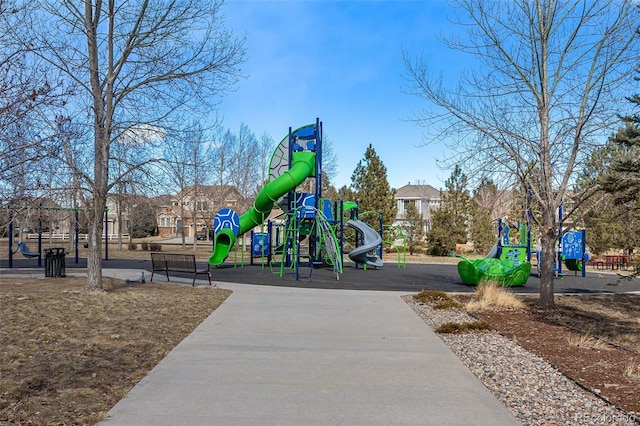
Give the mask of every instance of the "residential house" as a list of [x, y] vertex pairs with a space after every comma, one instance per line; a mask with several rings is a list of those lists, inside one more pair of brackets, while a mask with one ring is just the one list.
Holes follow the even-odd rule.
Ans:
[[160, 207], [158, 215], [158, 234], [163, 237], [176, 237], [182, 235], [192, 237], [200, 231], [208, 235], [208, 230], [212, 227], [215, 214], [223, 208], [230, 208], [240, 213], [244, 212], [252, 200], [245, 199], [233, 185], [199, 185], [197, 186], [188, 186], [174, 196], [167, 199]]
[[415, 205], [418, 211], [423, 217], [424, 232], [428, 232], [431, 228], [432, 221], [431, 218], [431, 212], [435, 209], [439, 208], [441, 200], [440, 195], [440, 191], [430, 185], [416, 185], [408, 184], [396, 190], [395, 197], [397, 205], [397, 215], [394, 224], [400, 226], [404, 223], [407, 207], [411, 204]]
[[142, 206], [148, 206], [148, 211], [154, 211], [159, 202], [154, 198], [149, 198], [143, 195], [122, 193], [111, 193], [107, 195], [106, 206], [106, 214], [105, 221], [106, 232], [109, 239], [116, 239], [120, 233], [124, 237], [128, 237], [131, 231], [136, 229], [138, 224], [132, 222], [135, 218], [136, 209], [138, 209]]
[[106, 232], [110, 239], [111, 239], [117, 236], [119, 231], [128, 236], [130, 205], [125, 200], [127, 199], [126, 195], [111, 193], [107, 195], [105, 222]]

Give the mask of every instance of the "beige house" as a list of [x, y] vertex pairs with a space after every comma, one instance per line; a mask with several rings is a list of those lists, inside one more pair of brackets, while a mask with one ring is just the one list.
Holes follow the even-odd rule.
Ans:
[[117, 237], [119, 231], [121, 231], [123, 235], [128, 237], [130, 207], [129, 197], [112, 193], [107, 195], [106, 206], [107, 212], [106, 210], [105, 222], [106, 232], [109, 238], [112, 239]]
[[167, 238], [177, 237], [183, 234], [188, 237], [193, 237], [199, 230], [207, 235], [212, 226], [214, 215], [223, 208], [229, 208], [242, 213], [246, 208], [247, 201], [233, 185], [199, 185], [197, 186], [188, 186], [160, 206], [157, 219], [158, 223], [158, 235]]
[[427, 232], [431, 229], [431, 212], [435, 209], [439, 208], [441, 200], [440, 195], [440, 191], [430, 185], [416, 185], [408, 184], [396, 190], [395, 198], [397, 205], [397, 215], [393, 225], [401, 226], [404, 224], [407, 207], [411, 204], [415, 205], [419, 213], [422, 214], [424, 231]]

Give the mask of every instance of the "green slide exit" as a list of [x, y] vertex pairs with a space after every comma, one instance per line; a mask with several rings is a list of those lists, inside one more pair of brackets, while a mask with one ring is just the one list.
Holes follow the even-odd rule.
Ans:
[[271, 211], [275, 202], [283, 195], [293, 190], [307, 178], [315, 176], [315, 153], [310, 151], [292, 152], [292, 165], [286, 172], [264, 186], [257, 195], [252, 208], [239, 217], [239, 230], [237, 235], [230, 229], [226, 228], [222, 229], [215, 235], [213, 251], [208, 262], [213, 265], [219, 265], [224, 262], [237, 238], [253, 228], [263, 223]]

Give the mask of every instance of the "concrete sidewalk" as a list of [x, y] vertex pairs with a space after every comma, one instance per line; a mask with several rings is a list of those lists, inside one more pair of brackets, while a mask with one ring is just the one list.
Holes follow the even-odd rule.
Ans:
[[122, 400], [110, 411], [103, 425], [423, 425], [427, 424], [450, 425], [515, 425], [517, 420], [476, 378], [417, 315], [401, 299], [399, 293], [364, 291], [307, 289], [218, 283], [222, 287], [234, 290], [232, 296], [165, 358]]

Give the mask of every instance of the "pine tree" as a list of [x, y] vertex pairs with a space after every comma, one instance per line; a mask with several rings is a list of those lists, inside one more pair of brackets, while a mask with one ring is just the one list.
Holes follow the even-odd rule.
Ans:
[[468, 223], [471, 211], [471, 199], [467, 189], [468, 179], [462, 172], [460, 166], [456, 166], [450, 177], [445, 183], [446, 192], [443, 193], [441, 198], [443, 211], [450, 215], [452, 227], [451, 234], [457, 244], [463, 244], [467, 242], [468, 230]]
[[468, 237], [468, 224], [471, 212], [471, 199], [467, 189], [468, 178], [462, 172], [460, 167], [457, 164], [450, 177], [445, 183], [446, 191], [441, 191], [441, 207], [432, 213], [432, 228], [428, 235], [428, 244], [430, 253], [436, 255], [443, 255], [448, 254], [455, 250], [455, 245], [467, 243]]
[[330, 179], [326, 172], [322, 171], [322, 194], [323, 198], [327, 198], [333, 201], [336, 201], [340, 199], [338, 192], [332, 184], [331, 185]]
[[409, 203], [406, 208], [406, 211], [402, 228], [405, 234], [406, 242], [411, 256], [414, 252], [419, 251], [424, 236], [423, 219], [423, 215], [418, 210], [414, 203]]
[[[351, 178], [352, 182], [351, 187], [355, 193], [359, 201], [359, 212], [372, 211], [382, 213], [384, 225], [393, 223], [396, 217], [397, 211], [396, 201], [394, 197], [396, 191], [390, 187], [387, 177], [387, 169], [377, 155], [374, 149], [370, 143], [365, 153], [364, 159], [359, 162]], [[377, 225], [373, 224], [376, 230]]]
[[452, 238], [451, 231], [453, 227], [453, 221], [451, 216], [444, 209], [437, 209], [431, 213], [432, 221], [432, 225], [431, 229], [427, 234], [427, 248], [428, 254], [436, 256], [444, 256], [455, 252], [456, 246], [455, 238]]
[[498, 200], [498, 190], [495, 184], [490, 180], [483, 180], [473, 194], [471, 221], [470, 229], [471, 239], [474, 244], [474, 249], [476, 253], [486, 253], [495, 242], [497, 238], [496, 227], [493, 220], [492, 213], [496, 207]]
[[340, 200], [347, 201], [355, 201], [356, 197], [355, 193], [353, 191], [350, 187], [344, 185], [340, 188], [339, 188], [337, 192], [339, 201]]
[[483, 254], [487, 253], [497, 239], [497, 235], [493, 224], [490, 210], [480, 205], [476, 205], [473, 211], [471, 220], [470, 233], [474, 246], [474, 250], [476, 253]]
[[640, 164], [640, 145], [637, 141], [638, 127], [633, 123], [634, 117], [626, 117], [627, 126], [611, 136], [606, 145], [594, 149], [577, 182], [577, 192], [594, 192], [581, 206], [578, 220], [587, 230], [587, 242], [592, 253], [597, 254], [613, 249], [620, 249], [630, 253], [640, 245], [640, 217], [637, 213], [640, 209], [640, 187], [638, 183]]
[[[626, 250], [630, 255], [638, 245], [640, 238], [640, 220], [637, 215], [640, 208], [640, 112], [622, 117], [622, 121], [626, 125], [609, 138], [608, 144], [596, 154], [596, 161], [600, 159], [600, 165], [605, 164], [605, 168], [596, 179], [604, 193], [600, 195], [604, 202], [599, 204], [592, 215], [587, 216], [585, 222], [590, 224], [594, 228], [599, 228], [604, 235], [597, 236], [595, 240], [601, 243], [599, 250], [606, 250], [605, 245], [609, 243], [609, 248], [617, 248]], [[640, 95], [636, 94], [627, 98], [637, 110], [640, 106]], [[609, 209], [602, 208], [604, 203], [609, 203]], [[602, 220], [594, 221], [594, 216], [600, 216]]]
[[[619, 129], [617, 133], [610, 139], [613, 144], [613, 153], [615, 157], [604, 174], [600, 177], [599, 182], [604, 191], [613, 195], [617, 204], [623, 204], [635, 201], [640, 200], [640, 162], [639, 158], [640, 150], [640, 127], [632, 121], [627, 121], [626, 127]], [[626, 116], [625, 120], [631, 120], [635, 118]]]

